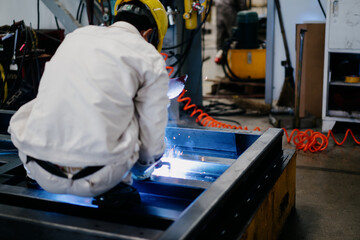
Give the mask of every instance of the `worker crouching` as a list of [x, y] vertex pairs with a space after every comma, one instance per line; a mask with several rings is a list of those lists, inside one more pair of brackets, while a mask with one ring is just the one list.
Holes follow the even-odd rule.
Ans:
[[[123, 193], [134, 193], [135, 189], [131, 187], [132, 175], [139, 180], [147, 179], [150, 175], [153, 167], [163, 154], [165, 148], [164, 135], [167, 119], [167, 108], [169, 101], [167, 94], [169, 78], [163, 57], [159, 54], [167, 28], [167, 16], [163, 5], [157, 0], [142, 0], [136, 1], [118, 0], [116, 4], [116, 16], [113, 24], [109, 27], [93, 26], [82, 27], [67, 35], [55, 54], [47, 64], [41, 80], [37, 97], [20, 108], [11, 119], [9, 129], [12, 141], [19, 151], [19, 156], [27, 172], [29, 178], [34, 180], [45, 190], [53, 193], [68, 194], [96, 198], [100, 203], [105, 199], [115, 199], [114, 203], [118, 204]], [[134, 198], [139, 199], [138, 192]]]

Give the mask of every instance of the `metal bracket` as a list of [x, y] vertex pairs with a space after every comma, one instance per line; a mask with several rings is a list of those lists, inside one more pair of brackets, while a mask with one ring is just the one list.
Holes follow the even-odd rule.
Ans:
[[67, 31], [71, 32], [78, 28], [82, 26], [72, 15], [64, 6], [59, 0], [42, 0], [42, 1], [46, 6], [57, 18], [64, 26]]

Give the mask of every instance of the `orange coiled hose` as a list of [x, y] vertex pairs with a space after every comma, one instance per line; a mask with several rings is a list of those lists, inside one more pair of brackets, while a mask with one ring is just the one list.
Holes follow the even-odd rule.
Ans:
[[[347, 130], [343, 140], [339, 143], [335, 138], [333, 132], [329, 129], [327, 136], [319, 132], [314, 131], [309, 129], [304, 131], [301, 131], [297, 129], [292, 130], [290, 137], [286, 128], [281, 128], [283, 129], [287, 139], [287, 142], [290, 143], [292, 139], [296, 149], [305, 151], [305, 153], [308, 149], [311, 153], [322, 151], [326, 149], [328, 145], [330, 136], [333, 138], [334, 142], [338, 145], [343, 145], [347, 138], [349, 133], [350, 133], [353, 139], [356, 143], [360, 145], [360, 141], [356, 139], [353, 133], [350, 129]], [[190, 114], [191, 118], [197, 114], [196, 122], [200, 122], [201, 125], [208, 127], [212, 127], [233, 129], [248, 130], [248, 127], [244, 127], [237, 125], [226, 124], [222, 122], [216, 120], [200, 109], [194, 104], [191, 104], [191, 97], [184, 97], [186, 90], [183, 90], [177, 99], [178, 102], [186, 102], [184, 108], [185, 112], [187, 110], [194, 109]], [[254, 130], [261, 131], [259, 127], [255, 127]]]
[[[177, 101], [180, 102], [186, 102], [184, 108], [183, 108], [185, 111], [193, 108], [193, 110], [190, 115], [190, 117], [192, 117], [197, 114], [199, 114], [196, 119], [196, 122], [200, 122], [201, 126], [212, 127], [222, 128], [235, 129], [248, 130], [248, 129], [245, 125], [244, 129], [242, 126], [236, 125], [227, 124], [214, 119], [206, 113], [202, 112], [204, 111], [198, 108], [195, 104], [191, 104], [191, 98], [189, 97], [184, 97], [186, 90], [183, 90], [181, 94], [178, 96]], [[259, 126], [253, 129], [259, 131], [261, 131], [260, 130]]]
[[[174, 70], [174, 67], [168, 66], [166, 66], [167, 71], [169, 68], [170, 70], [169, 74], [168, 72], [169, 77], [170, 77]], [[164, 55], [164, 61], [166, 61], [168, 57], [169, 56], [165, 53], [160, 53], [163, 57]]]
[[347, 138], [349, 133], [350, 133], [353, 139], [356, 144], [360, 145], [360, 141], [356, 139], [356, 138], [353, 133], [350, 129], [347, 130], [343, 139], [341, 142], [338, 142], [334, 136], [333, 132], [329, 129], [327, 136], [319, 132], [317, 132], [310, 130], [301, 131], [297, 129], [292, 130], [292, 131], [289, 137], [287, 130], [283, 128], [284, 131], [287, 139], [287, 142], [290, 143], [292, 139], [296, 147], [296, 149], [301, 149], [305, 151], [309, 150], [311, 152], [317, 152], [322, 151], [326, 149], [328, 145], [330, 136], [331, 136], [334, 142], [338, 145], [343, 145]]
[[[222, 122], [218, 121], [211, 117], [206, 113], [205, 113], [194, 104], [190, 104], [191, 102], [191, 98], [189, 97], [183, 97], [186, 91], [187, 90], [183, 90], [181, 94], [178, 96], [177, 101], [180, 102], [187, 101], [184, 107], [184, 111], [194, 108], [192, 113], [190, 115], [192, 118], [195, 114], [199, 113], [198, 117], [196, 118], [196, 122], [200, 121], [201, 125], [209, 127], [225, 128], [234, 129], [248, 130], [248, 129], [245, 125], [244, 129], [242, 126], [236, 125], [226, 124]], [[168, 73], [169, 77], [170, 77], [174, 70], [174, 68], [170, 66], [165, 66], [168, 71], [170, 68], [170, 72]], [[162, 57], [163, 55], [165, 62], [168, 58], [168, 55], [165, 53], [161, 53]], [[259, 131], [260, 131], [260, 127], [257, 127], [253, 129]]]

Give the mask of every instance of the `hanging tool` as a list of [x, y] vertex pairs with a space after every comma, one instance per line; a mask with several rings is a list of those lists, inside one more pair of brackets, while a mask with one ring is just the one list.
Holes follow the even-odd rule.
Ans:
[[175, 25], [175, 19], [177, 14], [179, 14], [179, 12], [176, 8], [175, 11], [171, 6], [167, 6], [167, 13], [169, 22], [169, 26], [171, 26]]
[[285, 78], [283, 86], [277, 103], [278, 106], [293, 107], [294, 107], [294, 103], [295, 97], [294, 98], [295, 90], [295, 86], [293, 74], [293, 68], [291, 64], [289, 50], [286, 37], [284, 25], [282, 16], [281, 11], [280, 4], [279, 0], [275, 0], [275, 3], [278, 14], [281, 31], [284, 45], [285, 48], [286, 60], [281, 62], [281, 65], [284, 66], [285, 70]]
[[18, 67], [16, 63], [16, 49], [17, 45], [18, 33], [18, 29], [15, 30], [14, 45], [13, 50], [13, 54], [10, 66], [10, 70], [17, 71], [18, 69]]
[[298, 75], [297, 84], [296, 89], [297, 87], [297, 93], [295, 105], [295, 128], [300, 128], [300, 118], [299, 114], [300, 110], [300, 102], [301, 86], [302, 68], [303, 53], [304, 39], [305, 33], [308, 31], [305, 29], [301, 29], [300, 32], [300, 43], [299, 56], [299, 60]]

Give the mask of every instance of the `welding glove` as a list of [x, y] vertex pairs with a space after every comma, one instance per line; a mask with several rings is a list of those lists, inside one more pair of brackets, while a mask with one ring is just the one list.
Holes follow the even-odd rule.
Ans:
[[146, 165], [142, 164], [138, 161], [133, 167], [131, 171], [132, 171], [132, 176], [134, 180], [141, 181], [149, 179], [155, 168], [161, 162], [162, 161], [159, 159], [150, 165]]

